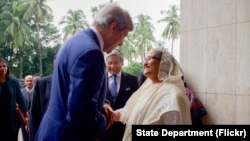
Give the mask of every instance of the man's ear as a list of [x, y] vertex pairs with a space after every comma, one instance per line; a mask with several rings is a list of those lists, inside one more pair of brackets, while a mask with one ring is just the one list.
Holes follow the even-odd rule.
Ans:
[[109, 28], [111, 33], [112, 33], [117, 30], [117, 22], [113, 21], [115, 22], [113, 22], [110, 24], [110, 28]]

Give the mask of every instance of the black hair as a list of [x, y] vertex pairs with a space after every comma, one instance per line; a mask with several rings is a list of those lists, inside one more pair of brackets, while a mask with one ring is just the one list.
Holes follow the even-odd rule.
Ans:
[[7, 65], [7, 69], [6, 76], [5, 74], [6, 79], [10, 79], [11, 76], [10, 73], [7, 62], [5, 59], [1, 58], [0, 57], [0, 62], [2, 62], [6, 64]]

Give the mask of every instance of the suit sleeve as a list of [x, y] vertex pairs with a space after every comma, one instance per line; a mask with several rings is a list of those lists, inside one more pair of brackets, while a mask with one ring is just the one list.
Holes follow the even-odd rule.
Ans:
[[72, 134], [75, 139], [79, 139], [83, 136], [88, 140], [92, 140], [102, 133], [105, 129], [106, 119], [101, 111], [102, 109], [102, 105], [104, 100], [105, 94], [102, 89], [105, 84], [104, 63], [104, 59], [102, 53], [97, 50], [95, 51], [90, 51], [86, 53], [78, 58], [70, 72], [70, 80], [72, 81], [70, 87], [70, 91], [68, 99], [68, 110], [67, 119], [70, 124], [70, 129]]
[[21, 89], [19, 83], [15, 81], [16, 89], [16, 101], [19, 106], [21, 110], [21, 111], [26, 112], [27, 112], [27, 108], [25, 104], [25, 100], [22, 94]]

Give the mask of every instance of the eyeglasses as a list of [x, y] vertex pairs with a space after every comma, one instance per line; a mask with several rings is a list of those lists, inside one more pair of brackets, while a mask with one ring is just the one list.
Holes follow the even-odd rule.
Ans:
[[121, 63], [122, 62], [113, 61], [109, 61], [108, 60], [107, 65], [120, 65]]
[[147, 56], [144, 61], [149, 61], [153, 59], [158, 60], [162, 60], [159, 58], [151, 56]]

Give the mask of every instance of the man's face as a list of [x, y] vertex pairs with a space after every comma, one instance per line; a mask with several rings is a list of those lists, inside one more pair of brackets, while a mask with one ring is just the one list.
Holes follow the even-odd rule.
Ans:
[[26, 76], [25, 79], [25, 85], [28, 89], [32, 89], [33, 87], [33, 77], [31, 76]]
[[114, 24], [109, 27], [108, 35], [106, 36], [107, 38], [106, 42], [104, 44], [104, 51], [108, 53], [112, 51], [112, 50], [118, 46], [121, 46], [123, 44], [125, 37], [127, 37], [129, 32], [131, 31], [129, 29], [119, 30], [118, 29], [116, 24]]
[[109, 56], [106, 61], [107, 64], [106, 64], [108, 72], [110, 72], [112, 74], [117, 74], [121, 71], [123, 64], [121, 58], [118, 56]]

